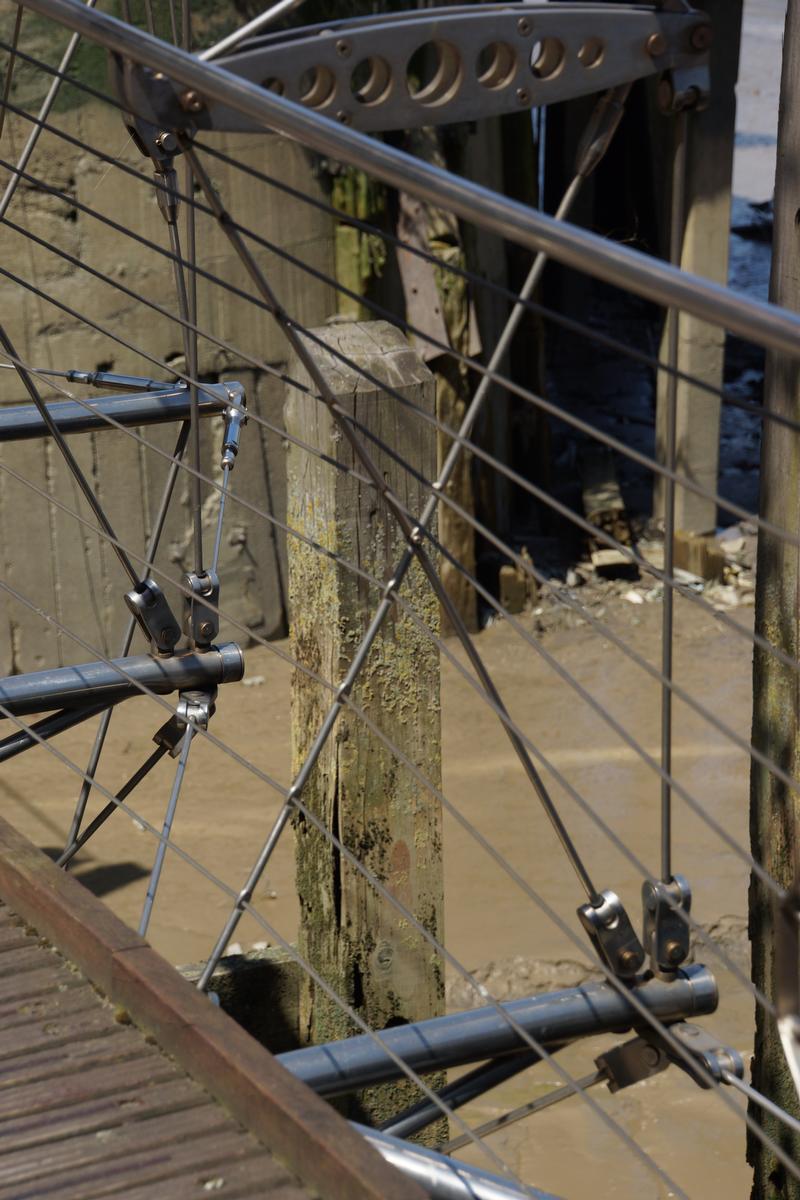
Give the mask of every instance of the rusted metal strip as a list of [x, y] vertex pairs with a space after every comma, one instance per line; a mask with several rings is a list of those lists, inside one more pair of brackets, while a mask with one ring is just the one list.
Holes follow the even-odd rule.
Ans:
[[327, 1200], [424, 1200], [424, 1192], [389, 1166], [334, 1110], [280, 1066], [268, 1052], [190, 984], [73, 878], [59, 871], [50, 860], [6, 822], [0, 819], [0, 897], [83, 971], [113, 1003], [123, 1006], [135, 1023], [153, 1036], [161, 1047], [303, 1181]]

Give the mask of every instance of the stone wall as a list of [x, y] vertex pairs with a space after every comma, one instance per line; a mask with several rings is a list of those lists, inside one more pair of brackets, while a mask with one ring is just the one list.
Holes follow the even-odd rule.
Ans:
[[[176, 312], [171, 261], [125, 231], [167, 248], [169, 236], [150, 185], [45, 132], [28, 169], [38, 182], [23, 182], [10, 206], [2, 237], [0, 266], [39, 291], [29, 290], [6, 274], [0, 275], [0, 304], [8, 332], [21, 358], [40, 368], [106, 370], [170, 378], [148, 355], [181, 370], [184, 364], [180, 326], [148, 305], [148, 300]], [[279, 637], [286, 633], [285, 536], [280, 527], [236, 502], [238, 495], [279, 522], [285, 521], [285, 444], [281, 435], [286, 349], [282, 335], [264, 310], [200, 277], [198, 283], [198, 322], [230, 348], [200, 338], [200, 371], [206, 379], [237, 379], [246, 385], [249, 407], [275, 428], [248, 423], [233, 479], [221, 559], [222, 607], [263, 637]], [[0, 472], [0, 543], [4, 578], [18, 591], [104, 653], [116, 654], [128, 614], [121, 599], [127, 582], [109, 546], [51, 501], [61, 502], [94, 522], [66, 472], [56, 449], [43, 440], [0, 447], [0, 461], [35, 486], [33, 491], [6, 471]], [[171, 453], [178, 427], [165, 426], [139, 430], [147, 446], [115, 430], [69, 439], [122, 542], [142, 551], [168, 465], [157, 449]], [[206, 165], [235, 220], [328, 276], [334, 268], [332, 222], [327, 215], [207, 156]], [[18, 601], [0, 596], [0, 673], [86, 660], [93, 654]], [[242, 162], [314, 196], [324, 197], [308, 154], [276, 135], [207, 136], [207, 142]], [[253, 248], [287, 310], [306, 326], [320, 325], [335, 311], [334, 291], [262, 247]], [[138, 155], [116, 110], [93, 102], [52, 117], [57, 128], [149, 174], [148, 163]], [[223, 235], [208, 215], [197, 215], [198, 266], [249, 293], [253, 289]], [[187, 478], [181, 478], [157, 565], [175, 577], [189, 565], [190, 533]], [[216, 475], [222, 424], [214, 419], [203, 422], [203, 471]], [[13, 370], [0, 372], [0, 403], [18, 403], [27, 398]], [[10, 158], [20, 149], [30, 127], [18, 118], [6, 126], [5, 152]], [[210, 548], [218, 495], [206, 487], [204, 517]], [[75, 395], [99, 394], [70, 384]], [[100, 221], [97, 215], [116, 221], [119, 231]], [[228, 624], [226, 636], [244, 636]]]

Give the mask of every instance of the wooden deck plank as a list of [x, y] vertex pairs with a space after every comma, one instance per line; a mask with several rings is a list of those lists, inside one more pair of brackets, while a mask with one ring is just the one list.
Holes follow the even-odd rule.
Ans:
[[[44, 1162], [29, 1154], [21, 1155], [14, 1174], [0, 1171], [0, 1200], [30, 1200], [44, 1196], [60, 1200], [90, 1200], [112, 1194], [134, 1184], [153, 1183], [189, 1169], [196, 1171], [264, 1154], [252, 1138], [239, 1131], [222, 1131], [213, 1123], [225, 1118], [216, 1106], [209, 1108], [210, 1118], [203, 1112], [208, 1128], [195, 1118], [195, 1138], [175, 1140], [173, 1127], [165, 1133], [154, 1129], [152, 1143], [138, 1139], [131, 1145], [117, 1146], [110, 1137], [104, 1148], [95, 1136], [93, 1150], [108, 1151], [103, 1157], [79, 1158], [72, 1142], [62, 1144], [72, 1151], [71, 1160], [55, 1159]], [[188, 1129], [187, 1113], [172, 1123]]]
[[30, 945], [30, 937], [26, 932], [24, 926], [20, 924], [8, 924], [4, 926], [0, 925], [0, 957], [4, 954], [17, 949]]
[[[125, 1007], [132, 1019], [240, 1121], [258, 1140], [279, 1155], [310, 1188], [328, 1200], [424, 1200], [424, 1191], [389, 1165], [333, 1109], [290, 1074], [267, 1051], [192, 986], [72, 877], [63, 873], [6, 822], [0, 819], [0, 896], [87, 975], [113, 1003]], [[103, 1068], [82, 1074], [80, 1081], [62, 1076], [58, 1090], [90, 1098], [82, 1088], [90, 1077], [102, 1073]], [[82, 1200], [107, 1193], [87, 1190], [85, 1178], [72, 1194]], [[34, 1192], [10, 1191], [4, 1187], [0, 1196], [21, 1200]], [[197, 1145], [207, 1157], [212, 1139], [204, 1138]], [[141, 1152], [135, 1158], [136, 1169], [143, 1170], [147, 1161]], [[144, 1180], [133, 1173], [124, 1186], [140, 1185]], [[249, 1149], [231, 1152], [234, 1159], [249, 1157]], [[42, 1103], [32, 1099], [33, 1084], [26, 1103]], [[0, 1103], [13, 1097], [0, 1092]], [[186, 1165], [193, 1169], [198, 1164], [189, 1158]], [[71, 1148], [80, 1138], [62, 1144]], [[247, 1147], [257, 1144], [247, 1137]]]
[[[12, 950], [5, 954], [0, 955], [0, 978], [11, 976], [16, 979], [28, 972], [39, 970], [43, 967], [43, 955], [48, 959], [53, 957], [51, 950], [44, 950], [32, 939], [27, 939], [27, 943], [23, 948]], [[57, 969], [61, 969], [61, 964], [54, 958], [54, 964]]]
[[80, 975], [64, 970], [56, 964], [51, 965], [47, 960], [43, 960], [43, 965], [38, 969], [27, 972], [18, 977], [12, 976], [0, 978], [0, 1005], [17, 1001], [23, 1001], [33, 997], [84, 985], [86, 981]]
[[96, 1132], [148, 1120], [155, 1117], [205, 1106], [213, 1106], [212, 1100], [191, 1081], [183, 1078], [130, 1091], [127, 1087], [110, 1096], [99, 1097], [40, 1113], [0, 1121], [0, 1155]]
[[[163, 1180], [160, 1196], [174, 1200], [205, 1200], [218, 1196], [227, 1200], [248, 1200], [253, 1197], [263, 1198], [267, 1193], [270, 1200], [297, 1200], [297, 1185], [285, 1171], [282, 1180], [262, 1155], [233, 1163], [225, 1163], [196, 1170], [182, 1170], [181, 1176]], [[154, 1200], [154, 1189], [151, 1182], [115, 1193], [115, 1200]]]
[[95, 1098], [113, 1095], [123, 1085], [131, 1089], [176, 1078], [178, 1073], [174, 1065], [162, 1055], [154, 1053], [143, 1058], [138, 1058], [123, 1064], [116, 1063], [83, 1071], [79, 1073], [4, 1090], [0, 1095], [0, 1121], [10, 1117], [43, 1112], [70, 1104], [79, 1103]]
[[108, 1036], [114, 1032], [114, 1022], [104, 1008], [97, 1005], [80, 1011], [48, 1017], [43, 1020], [8, 1029], [0, 1028], [0, 1060], [28, 1053], [33, 1053], [73, 1042]]
[[94, 1007], [97, 1002], [97, 995], [89, 984], [82, 986], [25, 998], [0, 1005], [0, 1031], [5, 1031], [36, 1022], [50, 1020], [60, 1020], [70, 1015]]
[[0, 1063], [0, 1095], [6, 1090], [47, 1079], [54, 1080], [63, 1075], [68, 1075], [106, 1065], [123, 1064], [131, 1060], [148, 1060], [158, 1056], [156, 1049], [143, 1043], [139, 1031], [120, 1028], [115, 1034], [104, 1038], [81, 1042], [56, 1048], [46, 1055], [39, 1054], [19, 1056]]

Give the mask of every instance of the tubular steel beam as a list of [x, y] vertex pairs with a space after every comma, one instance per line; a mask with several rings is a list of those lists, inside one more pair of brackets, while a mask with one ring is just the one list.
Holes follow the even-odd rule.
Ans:
[[[48, 411], [60, 432], [66, 434], [104, 431], [114, 429], [113, 421], [126, 427], [153, 425], [188, 419], [190, 404], [189, 389], [177, 388], [160, 393], [152, 392], [94, 398], [81, 402], [66, 400], [47, 404]], [[0, 443], [43, 437], [47, 431], [44, 421], [34, 404], [0, 407]], [[214, 416], [222, 414], [231, 401], [221, 388], [219, 398], [203, 393], [198, 397], [200, 416]]]
[[[383, 1030], [379, 1036], [388, 1048], [417, 1073], [435, 1071], [522, 1050], [524, 1046], [517, 1033], [496, 1007], [486, 1007]], [[605, 983], [591, 983], [582, 987], [515, 1001], [500, 1006], [522, 1028], [546, 1047], [559, 1046], [597, 1033], [626, 1031], [643, 1020], [628, 1002], [623, 991]], [[323, 1045], [287, 1052], [278, 1057], [284, 1066], [321, 1096], [335, 1096], [401, 1077], [396, 1063], [373, 1038], [363, 1035]], [[716, 1010], [718, 995], [715, 981], [708, 968], [695, 964], [678, 973], [676, 979], [667, 982], [655, 979], [636, 986], [636, 996], [662, 1023], [710, 1013]]]
[[40, 744], [35, 735], [46, 740], [83, 722], [104, 711], [107, 707], [104, 701], [72, 711], [64, 711], [48, 717], [32, 726], [32, 732], [20, 730], [0, 741], [0, 764], [7, 761], [35, 745]]
[[235, 643], [226, 643], [199, 654], [190, 653], [157, 659], [148, 655], [126, 657], [109, 661], [99, 661], [7, 677], [0, 680], [0, 705], [15, 715], [43, 712], [53, 708], [66, 709], [86, 706], [111, 705], [142, 693], [142, 688], [161, 695], [184, 689], [209, 689], [227, 682], [236, 682], [243, 677], [244, 661], [240, 648]]
[[419, 1145], [409, 1145], [400, 1138], [354, 1123], [353, 1127], [390, 1163], [410, 1180], [417, 1182], [432, 1200], [559, 1200], [553, 1195], [528, 1186], [523, 1193], [509, 1181], [499, 1176], [449, 1158]]
[[[162, 81], [151, 80], [153, 93], [173, 81], [186, 106], [216, 101], [229, 105], [269, 129], [280, 132], [323, 154], [351, 164], [386, 183], [534, 251], [542, 251], [558, 261], [666, 306], [672, 305], [793, 358], [800, 356], [800, 317], [768, 303], [754, 300], [621, 245], [561, 222], [367, 136], [198, 58], [104, 13], [89, 9], [76, 0], [26, 0], [26, 7], [69, 28], [117, 53], [166, 76]], [[171, 101], [176, 127], [186, 128], [191, 119], [173, 92]]]

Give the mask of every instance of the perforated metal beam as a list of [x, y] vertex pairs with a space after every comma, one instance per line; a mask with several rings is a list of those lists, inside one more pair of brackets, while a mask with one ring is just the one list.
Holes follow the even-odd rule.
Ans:
[[[711, 31], [707, 17], [695, 11], [678, 12], [618, 5], [554, 4], [480, 5], [341, 21], [261, 37], [218, 63], [233, 73], [363, 131], [380, 131], [482, 119], [597, 92], [670, 69], [705, 67]], [[197, 115], [198, 128], [247, 129], [256, 127], [232, 110], [214, 104]]]

